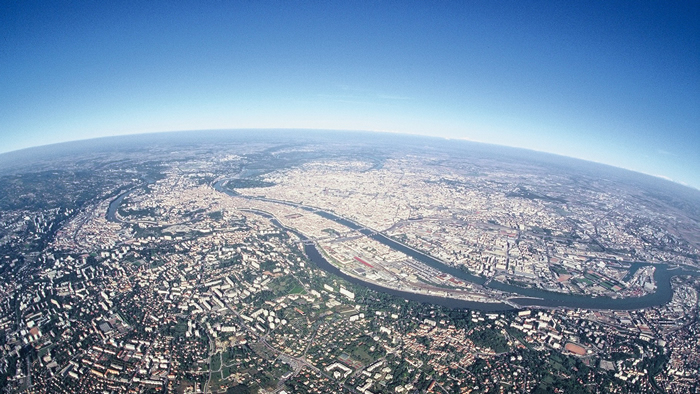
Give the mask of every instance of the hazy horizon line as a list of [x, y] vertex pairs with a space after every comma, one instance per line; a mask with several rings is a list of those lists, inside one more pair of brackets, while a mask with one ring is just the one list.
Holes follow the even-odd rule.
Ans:
[[107, 139], [133, 136], [175, 133], [202, 132], [202, 131], [215, 132], [256, 131], [305, 131], [363, 133], [372, 133], [411, 136], [440, 139], [441, 140], [454, 140], [498, 147], [502, 147], [516, 149], [544, 154], [554, 155], [560, 157], [588, 162], [620, 169], [644, 175], [663, 180], [682, 186], [690, 188], [696, 191], [700, 191], [699, 187], [677, 180], [665, 175], [648, 173], [634, 169], [582, 157], [572, 156], [550, 151], [496, 143], [483, 141], [464, 137], [451, 137], [402, 131], [386, 130], [326, 128], [309, 128], [251, 127], [249, 128], [225, 128], [203, 129], [190, 129], [149, 131], [108, 135], [74, 139], [29, 146], [17, 149], [6, 151], [0, 151], [0, 157], [11, 154], [34, 149], [94, 140]]

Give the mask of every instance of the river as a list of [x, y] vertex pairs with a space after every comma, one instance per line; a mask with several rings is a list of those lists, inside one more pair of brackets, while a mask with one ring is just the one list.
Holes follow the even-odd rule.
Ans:
[[113, 222], [120, 222], [116, 216], [117, 211], [123, 200], [127, 196], [136, 189], [130, 189], [117, 196], [114, 200], [110, 202], [107, 213], [107, 220]]
[[[619, 298], [599, 297], [567, 294], [532, 288], [524, 288], [496, 281], [490, 281], [486, 287], [523, 296], [508, 299], [521, 306], [563, 307], [591, 309], [631, 310], [663, 305], [671, 301], [673, 295], [671, 281], [672, 276], [685, 275], [700, 276], [700, 272], [669, 268], [667, 264], [659, 263], [655, 265], [654, 279], [657, 285], [656, 292], [641, 297]], [[407, 246], [384, 235], [366, 228], [354, 222], [328, 212], [294, 203], [261, 198], [256, 198], [264, 201], [282, 203], [299, 207], [362, 233], [393, 249], [404, 253], [425, 264], [456, 277], [478, 285], [483, 285], [487, 282], [485, 278], [473, 275], [457, 268], [447, 265], [431, 256]], [[408, 299], [424, 302], [430, 302], [446, 306], [487, 310], [496, 310], [511, 309], [505, 304], [497, 304], [473, 302], [425, 295], [396, 290], [369, 283], [344, 273], [339, 269], [328, 262], [318, 251], [315, 246], [305, 242], [305, 253], [319, 268], [366, 287]], [[214, 184], [214, 189], [231, 195], [235, 194], [222, 187], [223, 180]], [[276, 225], [281, 226], [306, 240], [308, 239], [292, 229], [286, 228], [273, 219]], [[637, 263], [636, 268], [648, 263]]]
[[107, 220], [113, 222], [121, 222], [117, 219], [116, 214], [118, 209], [125, 197], [126, 197], [136, 189], [145, 185], [150, 185], [156, 183], [156, 178], [147, 177], [142, 181], [145, 182], [141, 185], [133, 187], [125, 191], [118, 195], [115, 199], [110, 202], [107, 213]]
[[373, 290], [382, 292], [409, 300], [440, 305], [452, 308], [475, 309], [486, 311], [500, 311], [513, 309], [513, 307], [504, 303], [488, 303], [464, 300], [445, 297], [441, 297], [403, 291], [389, 288], [365, 281], [345, 273], [335, 266], [328, 262], [326, 258], [320, 253], [316, 245], [308, 238], [294, 229], [285, 226], [281, 223], [269, 213], [257, 210], [250, 210], [256, 213], [269, 218], [273, 224], [287, 231], [294, 233], [301, 239], [304, 246], [304, 251], [308, 258], [319, 268], [329, 273], [336, 275], [353, 283]]

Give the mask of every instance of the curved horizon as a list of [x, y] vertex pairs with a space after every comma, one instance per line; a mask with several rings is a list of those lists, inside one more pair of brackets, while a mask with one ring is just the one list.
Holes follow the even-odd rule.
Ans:
[[343, 130], [366, 130], [459, 139], [544, 152], [606, 164], [700, 188], [700, 44], [700, 3], [573, 2], [554, 5], [546, 1], [465, 2], [449, 1], [437, 4], [418, 2], [327, 2], [323, 3], [235, 2], [204, 3], [185, 1], [174, 4], [157, 0], [146, 4], [91, 2], [15, 2], [6, 6], [0, 18], [0, 31], [5, 39], [0, 49], [0, 149], [8, 152], [33, 146], [109, 136], [180, 130], [263, 128]]
[[370, 133], [390, 135], [399, 137], [406, 136], [429, 138], [433, 138], [446, 141], [453, 140], [502, 148], [522, 150], [539, 154], [552, 155], [567, 159], [571, 159], [610, 167], [621, 170], [627, 171], [665, 181], [671, 182], [679, 186], [686, 187], [695, 191], [700, 191], [699, 187], [675, 181], [667, 177], [647, 173], [606, 163], [573, 156], [562, 155], [558, 153], [526, 148], [479, 141], [475, 141], [463, 138], [455, 138], [413, 133], [405, 133], [389, 131], [342, 129], [285, 128], [264, 128], [233, 128], [211, 129], [173, 130], [151, 132], [110, 135], [63, 141], [40, 145], [36, 145], [9, 151], [0, 152], [0, 162], [3, 156], [30, 151], [34, 149], [48, 148], [61, 145], [68, 145], [76, 143], [98, 140], [116, 139], [151, 135], [182, 134], [201, 132], [212, 132], [216, 133], [235, 132], [268, 132], [272, 131], [293, 132], [299, 132], [310, 131], [314, 132], [363, 133]]

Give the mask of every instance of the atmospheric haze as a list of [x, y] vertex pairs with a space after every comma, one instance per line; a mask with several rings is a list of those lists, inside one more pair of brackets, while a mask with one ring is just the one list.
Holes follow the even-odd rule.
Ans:
[[21, 1], [4, 4], [0, 19], [0, 132], [3, 151], [100, 136], [187, 129], [260, 128], [370, 130], [429, 135], [526, 148], [610, 164], [700, 187], [700, 89], [699, 4], [695, 2], [569, 2], [557, 5], [547, 1], [461, 2], [301, 2], [158, 2], [138, 3]]

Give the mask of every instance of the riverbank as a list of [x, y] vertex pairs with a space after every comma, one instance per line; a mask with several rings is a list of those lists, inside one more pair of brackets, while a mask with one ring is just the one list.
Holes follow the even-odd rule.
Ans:
[[[433, 257], [399, 242], [381, 233], [372, 230], [350, 220], [320, 209], [299, 204], [260, 197], [245, 197], [223, 188], [223, 181], [219, 181], [214, 184], [215, 190], [233, 196], [260, 200], [273, 203], [291, 205], [319, 215], [365, 235], [395, 250], [403, 253], [427, 265], [453, 276], [490, 289], [522, 296], [512, 296], [508, 301], [519, 306], [559, 307], [591, 309], [618, 310], [632, 310], [664, 305], [672, 299], [673, 293], [671, 282], [672, 277], [682, 275], [700, 276], [699, 272], [676, 269], [669, 270], [667, 264], [661, 263], [653, 264], [655, 268], [654, 279], [656, 283], [656, 291], [641, 297], [625, 298], [596, 297], [561, 293], [534, 288], [525, 288], [491, 280], [486, 286], [486, 278], [476, 276], [444, 263]], [[433, 302], [444, 306], [445, 299], [475, 304], [472, 309], [487, 308], [494, 304], [464, 301], [452, 298], [446, 298], [412, 293], [377, 285], [360, 279], [345, 273], [328, 262], [318, 251], [316, 246], [307, 243], [304, 248], [309, 250], [306, 255], [314, 256], [316, 265], [328, 272], [335, 274], [353, 282], [378, 291], [382, 291], [409, 299], [421, 298], [421, 302]], [[293, 229], [286, 228], [275, 220], [276, 224], [298, 235], [303, 239], [309, 239]]]

